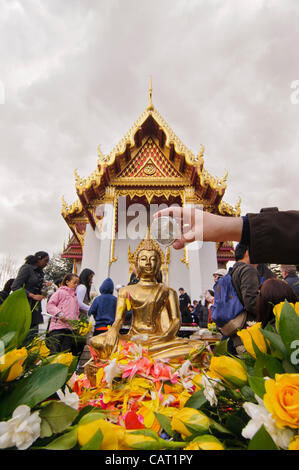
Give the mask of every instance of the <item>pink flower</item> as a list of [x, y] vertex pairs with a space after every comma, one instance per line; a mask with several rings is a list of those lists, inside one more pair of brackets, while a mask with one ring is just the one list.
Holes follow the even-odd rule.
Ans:
[[151, 370], [151, 377], [152, 375], [154, 381], [171, 381], [173, 377], [172, 371], [170, 366], [166, 365], [163, 363], [155, 362]]
[[137, 372], [148, 375], [150, 372], [152, 364], [150, 360], [148, 358], [144, 357], [142, 358], [136, 362], [134, 361], [130, 361], [128, 365], [123, 368], [123, 371], [122, 378], [127, 378], [128, 376], [131, 380]]

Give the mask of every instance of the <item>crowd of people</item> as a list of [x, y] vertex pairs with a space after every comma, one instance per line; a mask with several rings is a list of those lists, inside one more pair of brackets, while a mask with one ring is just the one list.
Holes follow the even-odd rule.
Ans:
[[[203, 293], [198, 300], [192, 301], [183, 287], [179, 288], [179, 302], [181, 314], [181, 323], [186, 324], [195, 324], [204, 329], [213, 320], [213, 311], [219, 280], [229, 274], [234, 289], [243, 309], [243, 316], [237, 316], [242, 323], [236, 324], [235, 319], [220, 328], [224, 338], [229, 338], [230, 352], [234, 354], [241, 341], [236, 333], [238, 329], [245, 327], [248, 321], [260, 321], [264, 327], [267, 323], [274, 324], [273, 305], [286, 300], [293, 303], [299, 300], [299, 279], [295, 264], [281, 264], [279, 277], [266, 266], [268, 262], [290, 262], [293, 256], [294, 263], [299, 263], [298, 244], [293, 248], [294, 240], [298, 241], [298, 212], [289, 210], [285, 213], [272, 209], [256, 214], [250, 214], [242, 218], [231, 218], [204, 213], [206, 219], [203, 235], [205, 241], [232, 240], [239, 241], [235, 249], [235, 263], [228, 271], [221, 269], [216, 270], [211, 281], [211, 288]], [[55, 281], [55, 291], [47, 300], [46, 308], [50, 318], [47, 331], [47, 336], [51, 352], [70, 350], [73, 354], [81, 355], [85, 343], [74, 340], [72, 321], [90, 317], [94, 318], [94, 336], [103, 333], [113, 324], [116, 312], [117, 292], [121, 286], [114, 287], [113, 279], [107, 278], [100, 287], [99, 294], [91, 303], [91, 287], [95, 273], [90, 269], [82, 269], [79, 276], [73, 273], [66, 273], [64, 277]], [[8, 280], [0, 293], [0, 303], [3, 303], [10, 293], [24, 287], [32, 313], [31, 327], [27, 339], [28, 343], [38, 332], [39, 326], [43, 321], [41, 302], [46, 297], [43, 292], [44, 282], [44, 269], [49, 261], [49, 254], [43, 250], [32, 255], [27, 256], [16, 277]], [[197, 231], [196, 216], [193, 216], [192, 236], [182, 235], [182, 239], [175, 241], [174, 248], [178, 249], [195, 240]], [[182, 218], [183, 208], [161, 210], [156, 216], [167, 214]], [[137, 274], [133, 271], [128, 284], [134, 284], [138, 282]], [[276, 236], [275, 242], [271, 241], [273, 226], [275, 230]], [[286, 231], [282, 221], [291, 223]], [[258, 225], [262, 224], [262, 237]], [[126, 319], [130, 319], [130, 310]], [[161, 275], [157, 281], [162, 282]], [[285, 244], [279, 245], [282, 240]]]

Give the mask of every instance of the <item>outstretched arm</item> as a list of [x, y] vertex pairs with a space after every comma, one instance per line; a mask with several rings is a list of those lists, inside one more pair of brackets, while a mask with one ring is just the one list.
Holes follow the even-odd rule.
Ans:
[[[162, 216], [172, 216], [179, 224], [182, 231], [181, 238], [176, 240], [172, 246], [176, 249], [184, 248], [185, 244], [198, 240], [203, 241], [212, 241], [216, 242], [225, 241], [240, 241], [242, 235], [243, 221], [242, 217], [226, 217], [213, 214], [206, 212], [194, 207], [188, 207], [184, 208], [180, 207], [170, 207], [154, 213], [154, 218]], [[188, 229], [184, 231], [184, 226], [188, 225]]]

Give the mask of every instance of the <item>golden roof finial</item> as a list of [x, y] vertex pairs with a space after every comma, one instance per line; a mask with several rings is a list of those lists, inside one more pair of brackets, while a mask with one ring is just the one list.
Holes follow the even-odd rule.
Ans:
[[63, 212], [67, 211], [67, 204], [65, 200], [64, 196], [62, 196], [62, 210]]
[[239, 216], [240, 216], [241, 212], [241, 202], [242, 200], [240, 196], [239, 196], [238, 200], [235, 206], [236, 215]]
[[76, 185], [80, 185], [81, 180], [79, 174], [78, 175], [78, 171], [76, 168], [74, 171], [74, 174]]
[[150, 75], [149, 95], [149, 104], [147, 108], [148, 111], [150, 111], [154, 110], [154, 107], [152, 101], [152, 78]]
[[225, 173], [221, 179], [220, 182], [222, 185], [226, 185], [228, 173], [228, 171], [226, 168]]

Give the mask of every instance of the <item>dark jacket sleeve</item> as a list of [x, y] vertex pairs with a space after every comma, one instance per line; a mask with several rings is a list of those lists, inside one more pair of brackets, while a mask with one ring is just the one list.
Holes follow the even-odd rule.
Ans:
[[[30, 266], [25, 264], [20, 268], [16, 278], [15, 279], [10, 290], [15, 291], [21, 288], [25, 285], [26, 285], [30, 276], [31, 271], [30, 270]], [[25, 289], [28, 296], [29, 293], [30, 292], [26, 289]]]
[[247, 214], [250, 230], [250, 244], [249, 250], [251, 263], [266, 263], [289, 264], [299, 264], [299, 211], [279, 211], [275, 208], [262, 209], [260, 213], [256, 214], [251, 213]]

